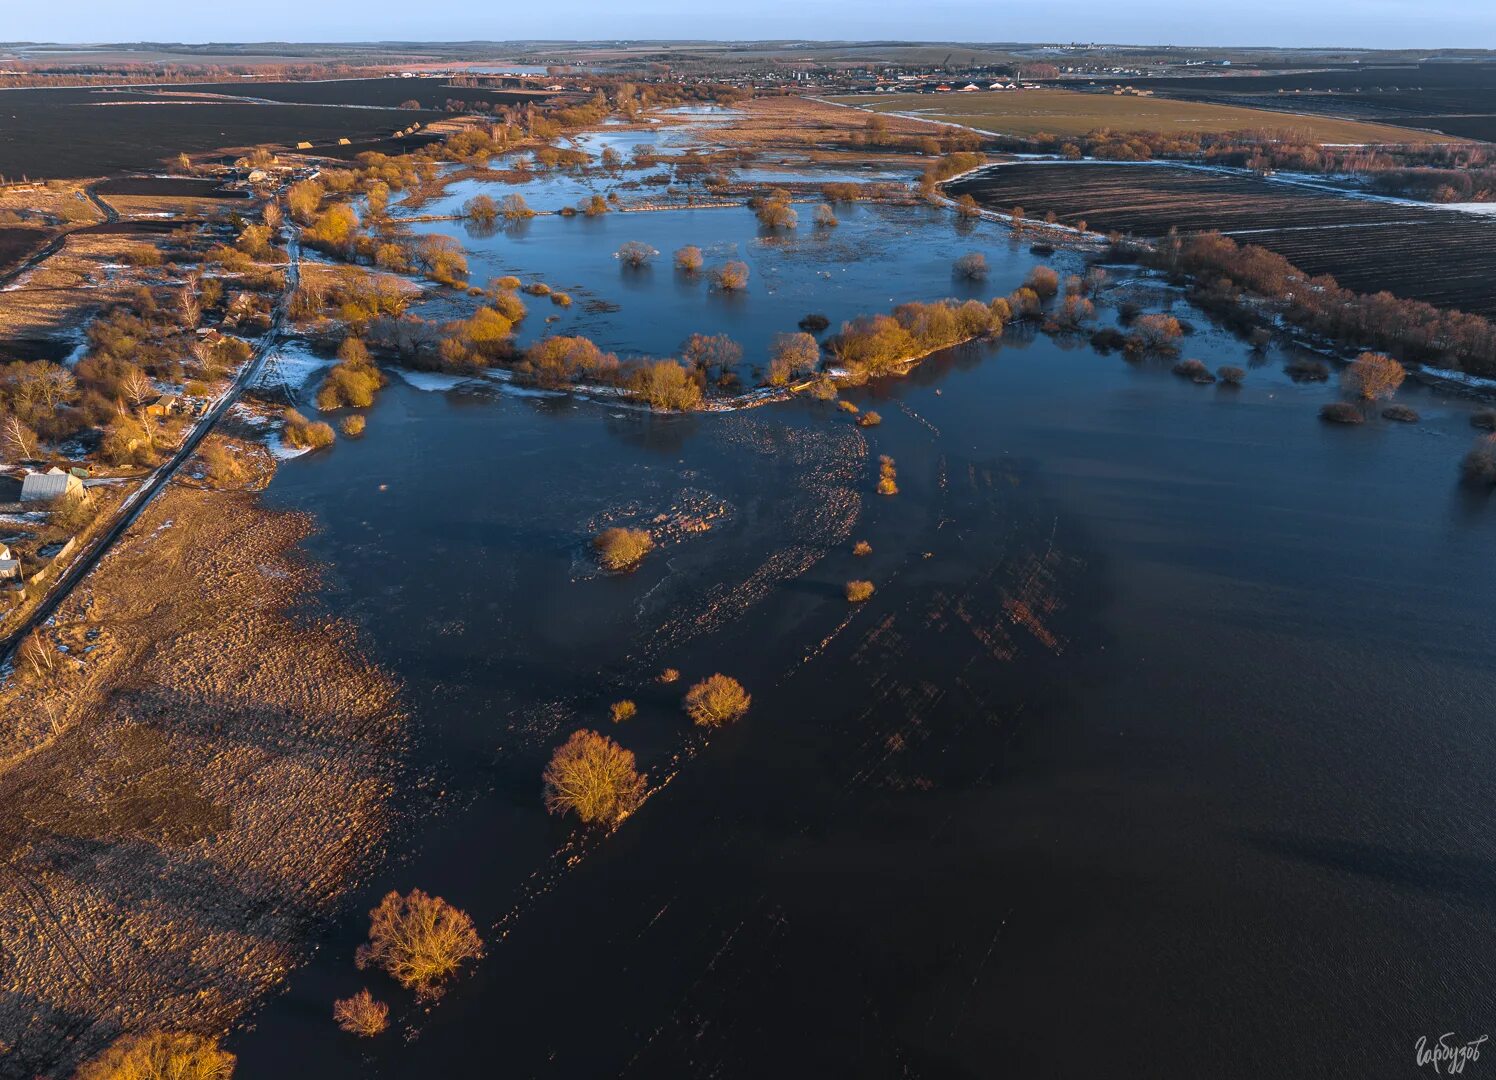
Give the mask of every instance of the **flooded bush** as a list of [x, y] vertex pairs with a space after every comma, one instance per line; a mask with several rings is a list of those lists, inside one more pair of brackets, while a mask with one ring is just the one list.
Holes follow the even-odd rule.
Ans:
[[704, 263], [703, 253], [699, 247], [692, 245], [686, 245], [676, 250], [674, 254], [674, 264], [677, 269], [689, 274], [693, 274], [701, 270]]
[[1079, 294], [1066, 295], [1059, 308], [1046, 323], [1044, 329], [1049, 332], [1074, 333], [1082, 331], [1095, 317], [1094, 305], [1090, 300]]
[[626, 266], [636, 269], [644, 267], [659, 253], [646, 243], [639, 241], [625, 241], [615, 253], [615, 257]]
[[1461, 463], [1462, 477], [1469, 483], [1496, 487], [1496, 436], [1486, 436], [1480, 440], [1466, 453]]
[[844, 400], [837, 402], [837, 407], [842, 411], [855, 415], [859, 413], [859, 408], [853, 403], [849, 401]]
[[862, 603], [871, 598], [875, 590], [873, 583], [865, 580], [851, 580], [846, 583], [845, 590], [846, 599], [852, 603]]
[[870, 543], [864, 540], [860, 540], [855, 543], [853, 549], [853, 554], [860, 557], [870, 555], [873, 549]]
[[819, 362], [821, 349], [815, 338], [808, 333], [778, 333], [770, 344], [770, 363], [768, 383], [773, 386], [783, 386], [793, 379], [812, 372]]
[[1172, 369], [1173, 373], [1200, 384], [1206, 384], [1215, 382], [1215, 377], [1203, 362], [1197, 359], [1185, 359], [1175, 364]]
[[1416, 410], [1404, 405], [1390, 405], [1382, 410], [1381, 415], [1384, 419], [1397, 422], [1410, 423], [1417, 422], [1421, 417]]
[[1296, 356], [1285, 367], [1285, 373], [1296, 382], [1311, 382], [1328, 381], [1330, 370], [1327, 364], [1314, 358], [1303, 356]]
[[881, 424], [881, 416], [877, 411], [869, 410], [862, 415], [857, 422], [859, 427], [871, 427]]
[[218, 1047], [217, 1041], [197, 1034], [157, 1032], [156, 1033], [121, 1036], [102, 1055], [78, 1069], [75, 1080], [230, 1080], [234, 1071], [236, 1057]]
[[880, 455], [880, 476], [876, 491], [881, 495], [891, 496], [898, 494], [899, 490], [896, 481], [897, 474], [895, 460], [890, 455]]
[[852, 182], [838, 182], [824, 184], [821, 190], [824, 198], [830, 203], [850, 203], [858, 201], [861, 196], [861, 188], [859, 184]]
[[667, 685], [678, 681], [680, 677], [680, 673], [678, 669], [666, 667], [658, 677], [658, 681]]
[[343, 1031], [363, 1037], [374, 1037], [387, 1029], [389, 1009], [388, 1005], [375, 999], [367, 989], [362, 989], [351, 997], [334, 1001], [333, 1015], [338, 1027]]
[[615, 825], [639, 807], [646, 792], [646, 779], [636, 768], [634, 754], [600, 733], [583, 729], [573, 733], [566, 743], [557, 748], [543, 774], [545, 807], [549, 813], [560, 815], [574, 813], [585, 824]]
[[522, 195], [518, 194], [508, 194], [500, 201], [499, 211], [501, 216], [510, 221], [524, 220], [535, 216], [535, 212], [530, 208]]
[[700, 407], [702, 400], [702, 387], [680, 363], [666, 359], [643, 364], [634, 371], [629, 383], [629, 390], [635, 398], [649, 404], [652, 408], [671, 411], [689, 411]]
[[402, 986], [427, 999], [439, 996], [444, 982], [458, 971], [464, 962], [482, 957], [482, 943], [469, 916], [439, 897], [431, 897], [418, 888], [403, 896], [391, 890], [370, 913], [371, 924], [368, 943], [359, 946], [355, 958], [359, 969], [381, 967]]
[[1009, 295], [1005, 301], [1011, 313], [1012, 318], [1020, 321], [1038, 319], [1042, 314], [1042, 304], [1038, 294], [1028, 287], [1021, 287]]
[[339, 427], [345, 436], [354, 437], [362, 436], [366, 427], [366, 418], [358, 413], [344, 418]]
[[814, 225], [818, 228], [833, 228], [838, 226], [839, 222], [832, 207], [828, 204], [822, 204], [816, 207], [813, 216]]
[[498, 204], [492, 197], [485, 194], [480, 194], [469, 199], [462, 205], [462, 214], [466, 219], [482, 224], [492, 224], [498, 217], [500, 212]]
[[1344, 402], [1333, 402], [1323, 405], [1319, 411], [1319, 416], [1324, 421], [1343, 424], [1358, 424], [1363, 423], [1365, 418], [1360, 408], [1352, 403]]
[[617, 356], [603, 351], [595, 343], [584, 337], [559, 335], [538, 340], [526, 350], [523, 360], [514, 366], [517, 372], [546, 387], [557, 388], [580, 382], [611, 383], [617, 381], [622, 369]]
[[335, 438], [333, 430], [330, 425], [322, 422], [312, 422], [297, 410], [288, 408], [285, 412], [282, 436], [287, 445], [299, 449], [316, 449], [331, 445]]
[[735, 366], [742, 358], [742, 347], [725, 334], [709, 335], [694, 332], [681, 346], [681, 357], [683, 361], [702, 372], [705, 377], [713, 368], [724, 370]]
[[824, 314], [812, 313], [807, 315], [799, 321], [798, 325], [801, 330], [809, 334], [817, 334], [827, 329], [831, 323]]
[[969, 252], [958, 257], [953, 264], [953, 273], [958, 277], [965, 280], [976, 281], [985, 280], [989, 272], [988, 265], [984, 255], [980, 252]]
[[655, 545], [648, 530], [615, 527], [606, 529], [593, 539], [593, 545], [602, 566], [607, 570], [618, 571], [634, 569]]
[[1244, 382], [1247, 373], [1243, 368], [1233, 365], [1224, 365], [1217, 369], [1216, 375], [1225, 385], [1233, 387], [1240, 387]]
[[1402, 365], [1392, 358], [1379, 353], [1363, 352], [1342, 372], [1342, 384], [1348, 391], [1368, 402], [1392, 396], [1404, 380], [1406, 373]]
[[798, 215], [791, 205], [789, 193], [782, 190], [776, 190], [754, 207], [759, 223], [763, 228], [773, 230], [788, 230], [796, 228], [798, 223]]
[[610, 717], [613, 723], [618, 724], [633, 718], [637, 713], [637, 706], [634, 701], [625, 699], [614, 703], [610, 707]]
[[828, 402], [836, 399], [838, 395], [838, 390], [834, 380], [823, 374], [812, 380], [807, 390], [811, 397], [819, 401]]
[[1496, 409], [1487, 408], [1478, 410], [1471, 414], [1469, 421], [1472, 427], [1489, 431], [1496, 431]]
[[572, 298], [568, 293], [556, 291], [558, 292], [552, 292], [550, 298], [552, 303], [558, 307], [569, 308], [573, 302]]
[[550, 295], [552, 291], [551, 287], [544, 282], [537, 281], [523, 286], [523, 291], [531, 295], [542, 297]]
[[706, 727], [720, 727], [738, 720], [747, 712], [752, 700], [742, 685], [733, 678], [720, 674], [715, 674], [691, 687], [683, 700], [684, 709], [696, 725]]
[[1176, 317], [1156, 313], [1138, 316], [1133, 322], [1125, 347], [1127, 351], [1139, 355], [1174, 352], [1175, 343], [1184, 331]]
[[604, 196], [594, 194], [584, 201], [580, 211], [586, 216], [591, 217], [599, 216], [608, 213], [610, 208]]
[[1052, 269], [1044, 266], [1036, 266], [1031, 270], [1024, 283], [1024, 287], [1030, 289], [1042, 300], [1047, 300], [1057, 295], [1059, 288], [1059, 275]]
[[715, 287], [723, 291], [739, 291], [746, 288], [750, 274], [748, 265], [741, 261], [733, 260], [728, 262], [714, 270], [712, 274], [712, 280]]

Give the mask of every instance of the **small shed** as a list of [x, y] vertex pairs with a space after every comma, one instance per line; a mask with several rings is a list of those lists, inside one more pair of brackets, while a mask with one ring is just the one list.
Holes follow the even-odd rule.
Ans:
[[20, 498], [22, 502], [37, 501], [45, 501], [77, 495], [82, 497], [86, 494], [82, 479], [55, 466], [43, 473], [28, 472], [23, 479]]
[[147, 415], [156, 416], [169, 416], [179, 411], [181, 404], [180, 399], [175, 395], [162, 395], [152, 402], [146, 405], [144, 410]]

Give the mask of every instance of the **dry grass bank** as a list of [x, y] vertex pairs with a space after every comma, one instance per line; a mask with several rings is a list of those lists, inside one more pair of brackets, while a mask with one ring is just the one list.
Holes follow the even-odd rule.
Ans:
[[395, 680], [360, 657], [350, 627], [328, 618], [292, 614], [317, 576], [292, 550], [311, 528], [307, 518], [262, 510], [252, 494], [172, 485], [59, 611], [40, 665], [22, 661], [0, 696], [0, 1058], [3, 1075], [62, 1077], [121, 1032], [166, 1027], [205, 1032], [221, 1030], [284, 975], [303, 952], [308, 928], [372, 862], [383, 842], [407, 726]]

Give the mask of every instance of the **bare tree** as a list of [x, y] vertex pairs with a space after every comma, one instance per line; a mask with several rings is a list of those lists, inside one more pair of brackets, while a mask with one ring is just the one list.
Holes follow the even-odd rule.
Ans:
[[39, 440], [35, 432], [18, 417], [14, 415], [8, 415], [0, 424], [0, 444], [3, 444], [6, 455], [19, 460], [31, 460], [37, 457], [39, 446]]

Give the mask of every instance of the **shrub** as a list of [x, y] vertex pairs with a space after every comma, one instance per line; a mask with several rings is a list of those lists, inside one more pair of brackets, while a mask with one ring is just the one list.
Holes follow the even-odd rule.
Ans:
[[1246, 371], [1242, 367], [1231, 365], [1225, 365], [1217, 369], [1217, 376], [1226, 386], [1237, 387], [1242, 385], [1246, 376]]
[[1095, 331], [1090, 338], [1091, 345], [1098, 351], [1104, 353], [1125, 348], [1128, 340], [1123, 333], [1114, 327], [1105, 327]]
[[204, 443], [199, 453], [207, 476], [213, 483], [221, 487], [230, 487], [242, 482], [247, 471], [241, 457], [234, 453], [221, 441], [214, 439]]
[[851, 580], [846, 583], [845, 590], [846, 599], [852, 603], [859, 603], [864, 602], [871, 598], [875, 590], [873, 583], [865, 580]]
[[343, 434], [350, 437], [357, 437], [362, 435], [366, 426], [366, 421], [364, 415], [354, 414], [344, 418], [340, 426]]
[[1126, 348], [1131, 352], [1140, 353], [1172, 352], [1175, 342], [1184, 332], [1177, 318], [1163, 314], [1139, 315], [1133, 322], [1131, 332], [1128, 336]]
[[300, 449], [315, 449], [331, 445], [335, 437], [331, 426], [322, 422], [312, 422], [296, 410], [287, 408], [284, 415], [283, 438], [288, 445]]
[[899, 493], [896, 481], [896, 465], [894, 459], [888, 455], [880, 455], [880, 477], [877, 487], [877, 492], [881, 495], [895, 495]]
[[1295, 382], [1312, 382], [1327, 381], [1330, 373], [1328, 365], [1321, 361], [1306, 356], [1298, 356], [1289, 361], [1284, 370]]
[[752, 698], [736, 680], [719, 673], [715, 674], [691, 687], [683, 700], [684, 709], [696, 725], [704, 727], [719, 727], [738, 720], [747, 712]]
[[229, 1080], [234, 1070], [235, 1056], [218, 1047], [216, 1040], [189, 1033], [154, 1032], [149, 1034], [121, 1036], [97, 1058], [81, 1067], [76, 1074], [76, 1080]]
[[1467, 482], [1496, 486], [1496, 436], [1486, 436], [1479, 441], [1466, 453], [1461, 463], [1462, 474]]
[[1215, 378], [1204, 363], [1197, 359], [1186, 359], [1175, 364], [1172, 369], [1173, 373], [1182, 377], [1188, 378], [1197, 383], [1205, 384], [1214, 382]]
[[881, 416], [877, 411], [869, 410], [861, 416], [857, 422], [859, 426], [865, 427], [878, 426], [881, 422]]
[[421, 998], [439, 997], [444, 980], [456, 973], [464, 961], [482, 957], [482, 943], [469, 916], [440, 898], [430, 896], [418, 888], [403, 896], [391, 890], [371, 913], [370, 941], [357, 949], [356, 963], [361, 970], [373, 966], [381, 967], [406, 989], [415, 990]]
[[1479, 409], [1470, 415], [1470, 425], [1481, 430], [1496, 431], [1496, 409]]
[[543, 774], [545, 807], [550, 814], [575, 813], [583, 823], [617, 824], [642, 803], [646, 789], [646, 779], [635, 768], [635, 755], [601, 733], [583, 729], [573, 733], [566, 743], [557, 748]]
[[720, 290], [732, 292], [744, 289], [748, 282], [750, 274], [749, 268], [746, 263], [734, 260], [728, 262], [714, 270], [712, 274], [713, 285]]
[[690, 274], [698, 272], [704, 264], [704, 258], [700, 248], [693, 245], [686, 245], [676, 250], [674, 254], [674, 264], [677, 269]]
[[870, 543], [864, 540], [860, 540], [855, 543], [853, 549], [854, 556], [866, 556], [872, 553], [872, 547]]
[[768, 381], [770, 385], [782, 386], [795, 377], [813, 371], [820, 359], [820, 346], [812, 335], [802, 332], [789, 334], [777, 334], [771, 343], [770, 350], [771, 357]]
[[788, 192], [776, 191], [768, 198], [759, 203], [755, 211], [761, 226], [767, 229], [795, 229], [798, 223], [798, 215], [791, 205]]
[[556, 291], [551, 294], [550, 298], [552, 303], [557, 306], [564, 308], [568, 308], [572, 305], [573, 301], [570, 295], [564, 292]]
[[640, 268], [646, 265], [658, 252], [647, 244], [640, 241], [626, 241], [620, 246], [615, 255], [623, 264], [632, 268]]
[[988, 275], [989, 269], [984, 255], [980, 252], [969, 252], [957, 258], [953, 264], [953, 272], [956, 276], [966, 280], [975, 281], [984, 280]]
[[665, 359], [642, 365], [634, 371], [629, 384], [633, 395], [656, 409], [682, 411], [688, 411], [699, 407], [702, 399], [701, 387], [681, 364], [673, 360]]
[[462, 206], [463, 217], [478, 223], [487, 224], [494, 222], [499, 214], [499, 206], [491, 196], [480, 194], [469, 199]]
[[613, 723], [617, 724], [633, 718], [637, 713], [637, 707], [634, 701], [628, 699], [612, 703], [610, 707], [610, 716]]
[[1333, 402], [1323, 405], [1319, 412], [1320, 418], [1325, 421], [1343, 424], [1361, 424], [1365, 418], [1360, 408], [1349, 402]]
[[658, 677], [659, 682], [666, 685], [671, 684], [679, 680], [680, 674], [678, 669], [667, 667], [661, 673]]
[[388, 1028], [388, 1005], [375, 999], [368, 989], [363, 989], [351, 997], [334, 1001], [333, 1016], [341, 1030], [363, 1037], [374, 1037]]
[[646, 529], [607, 528], [595, 537], [593, 544], [602, 565], [605, 569], [616, 571], [630, 570], [636, 567], [654, 546], [653, 539]]
[[524, 286], [523, 291], [531, 295], [538, 296], [545, 296], [550, 295], [552, 291], [550, 286], [543, 282], [534, 282]]
[[1030, 289], [1042, 300], [1047, 300], [1055, 296], [1059, 290], [1059, 276], [1052, 268], [1041, 266], [1035, 266], [1030, 272], [1024, 283], [1024, 287]]
[[1418, 412], [1413, 408], [1403, 405], [1390, 405], [1382, 410], [1381, 414], [1383, 418], [1391, 421], [1409, 423], [1417, 422], [1420, 418]]
[[1406, 372], [1397, 361], [1383, 354], [1363, 352], [1342, 373], [1342, 385], [1365, 401], [1371, 401], [1392, 396], [1404, 380]]

